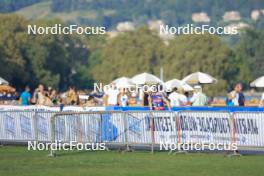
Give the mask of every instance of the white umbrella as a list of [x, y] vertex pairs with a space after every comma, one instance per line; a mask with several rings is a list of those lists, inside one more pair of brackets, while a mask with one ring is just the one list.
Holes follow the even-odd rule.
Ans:
[[138, 85], [147, 84], [154, 84], [163, 83], [163, 81], [157, 77], [151, 74], [147, 73], [143, 73], [141, 74], [135, 75], [132, 79], [133, 82]]
[[166, 82], [165, 85], [166, 89], [168, 90], [172, 90], [174, 88], [183, 89], [185, 91], [192, 91], [194, 90], [191, 86], [184, 82], [180, 80], [176, 79], [172, 79], [172, 80]]
[[189, 84], [210, 84], [218, 82], [216, 81], [218, 80], [208, 74], [200, 72], [196, 72], [194, 73], [193, 73], [185, 77], [182, 81], [183, 81]]
[[4, 79], [0, 77], [0, 85], [8, 85], [10, 83]]
[[131, 79], [127, 77], [121, 77], [117, 79], [112, 82], [115, 83], [118, 89], [119, 88], [127, 88], [131, 87], [135, 85]]
[[253, 87], [264, 87], [264, 76], [257, 78], [256, 80], [250, 83], [250, 86]]

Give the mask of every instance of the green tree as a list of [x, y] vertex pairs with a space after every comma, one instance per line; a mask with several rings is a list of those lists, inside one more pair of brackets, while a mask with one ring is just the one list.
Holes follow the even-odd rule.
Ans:
[[68, 85], [73, 84], [80, 88], [84, 88], [91, 79], [91, 77], [85, 71], [88, 67], [89, 50], [86, 43], [84, 43], [82, 38], [76, 35], [56, 35], [48, 34], [42, 35], [40, 34], [32, 35], [27, 34], [27, 25], [32, 24], [43, 27], [48, 26], [54, 26], [54, 24], [62, 24], [61, 20], [48, 20], [50, 21], [43, 20], [30, 22], [16, 15], [0, 15], [0, 63], [0, 75], [10, 81], [14, 86], [22, 88], [26, 84], [33, 86], [35, 86], [39, 83], [41, 83], [61, 89], [66, 89]]
[[157, 34], [150, 30], [145, 27], [138, 29], [140, 30], [129, 32], [123, 33], [114, 38], [109, 40], [106, 45], [102, 51], [101, 56], [101, 60], [98, 65], [94, 67], [92, 71], [94, 79], [105, 83], [109, 83], [109, 81], [121, 76], [132, 76], [138, 73], [143, 72], [147, 72], [155, 74], [159, 74], [159, 66], [158, 64], [162, 57], [162, 50], [164, 46], [162, 41]]
[[241, 39], [238, 44], [236, 49], [237, 57], [238, 62], [239, 60], [240, 73], [238, 79], [240, 80], [247, 85], [249, 85], [249, 82], [253, 81], [255, 79], [260, 76], [263, 76], [264, 64], [264, 32], [261, 30], [252, 29], [248, 29], [242, 33]]
[[30, 80], [30, 75], [27, 71], [27, 60], [24, 59], [23, 54], [24, 51], [22, 46], [26, 44], [28, 40], [28, 35], [24, 32], [26, 28], [26, 20], [18, 16], [10, 15], [0, 15], [0, 71], [0, 76], [3, 77], [12, 83], [16, 83], [20, 85], [26, 83], [29, 78]]
[[206, 86], [206, 92], [210, 95], [217, 95], [225, 93], [225, 91], [229, 89], [228, 83], [231, 83], [238, 71], [238, 69], [235, 63], [235, 54], [223, 43], [221, 41], [219, 37], [207, 34], [203, 35], [183, 35], [175, 37], [170, 43], [166, 49], [164, 55], [165, 59], [161, 61], [165, 72], [165, 76], [166, 80], [176, 78], [181, 79], [191, 73], [199, 71], [207, 73], [215, 77], [220, 81], [215, 85]]
[[[78, 36], [74, 35], [60, 35], [46, 34], [44, 35], [35, 35], [31, 36], [30, 40], [27, 44], [27, 57], [30, 58], [30, 62], [32, 66], [32, 70], [36, 77], [38, 81], [46, 84], [52, 86], [57, 87], [61, 89], [66, 89], [69, 84], [75, 84], [79, 87], [83, 87], [80, 83], [76, 84], [78, 69], [82, 64], [84, 66], [88, 64], [88, 60], [89, 52], [86, 46]], [[52, 20], [50, 21], [37, 21], [33, 23], [39, 26], [54, 26], [54, 24], [62, 24], [62, 22], [57, 20]]]

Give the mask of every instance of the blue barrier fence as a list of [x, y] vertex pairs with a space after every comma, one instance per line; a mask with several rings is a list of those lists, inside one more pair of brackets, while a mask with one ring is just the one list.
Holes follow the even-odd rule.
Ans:
[[35, 110], [37, 109], [6, 110], [0, 111], [0, 142], [14, 142], [41, 141], [48, 142], [56, 139], [64, 141], [97, 142], [99, 141], [120, 146], [127, 145], [138, 145], [142, 146], [147, 145], [158, 145], [163, 142], [174, 143], [204, 143], [227, 144], [236, 143], [240, 150], [247, 150], [260, 152], [264, 152], [264, 108], [252, 107], [185, 107], [173, 108], [172, 111], [149, 111], [149, 107], [96, 107], [100, 109], [89, 109], [81, 111], [74, 106], [73, 109], [68, 109], [63, 112], [55, 111], [51, 109]]

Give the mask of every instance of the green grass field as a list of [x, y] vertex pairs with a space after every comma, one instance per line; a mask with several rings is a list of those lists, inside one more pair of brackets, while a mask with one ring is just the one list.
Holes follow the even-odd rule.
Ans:
[[2, 146], [0, 149], [0, 176], [75, 176], [100, 175], [104, 176], [108, 175], [119, 176], [124, 176], [128, 175], [133, 176], [137, 175], [148, 176], [168, 176], [173, 175], [196, 176], [255, 176], [260, 176], [264, 174], [264, 156], [244, 156], [236, 158], [230, 158], [220, 154], [192, 154], [168, 155], [164, 152], [160, 152], [152, 154], [145, 152], [119, 153], [115, 151], [105, 152], [82, 152], [78, 151], [66, 152], [59, 152], [59, 156], [54, 158], [47, 157], [48, 151], [27, 151], [27, 147], [18, 147]]

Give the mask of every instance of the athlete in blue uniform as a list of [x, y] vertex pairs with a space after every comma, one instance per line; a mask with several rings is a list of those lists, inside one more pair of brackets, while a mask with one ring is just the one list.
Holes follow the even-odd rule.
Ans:
[[168, 107], [170, 111], [170, 104], [168, 100], [163, 92], [160, 92], [155, 89], [150, 93], [149, 100], [149, 105], [151, 110], [164, 110], [165, 108], [165, 103]]

